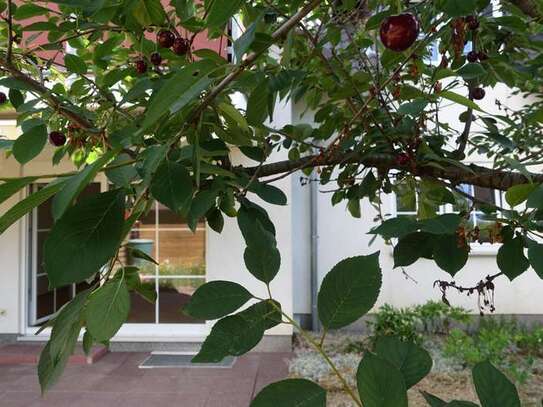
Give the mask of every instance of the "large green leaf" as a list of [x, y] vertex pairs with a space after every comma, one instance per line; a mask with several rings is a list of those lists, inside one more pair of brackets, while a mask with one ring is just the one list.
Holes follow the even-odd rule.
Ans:
[[473, 380], [477, 394], [481, 403], [482, 407], [520, 407], [521, 405], [518, 393], [513, 383], [502, 373], [489, 362], [483, 362], [476, 365], [472, 370]]
[[334, 329], [343, 327], [359, 319], [373, 307], [379, 294], [382, 282], [382, 276], [379, 264], [379, 251], [369, 256], [359, 256], [345, 259], [335, 265], [323, 280], [318, 296], [318, 307], [319, 317], [324, 327]]
[[211, 5], [207, 19], [207, 26], [211, 28], [218, 28], [223, 27], [232, 16], [237, 13], [241, 6], [243, 0], [214, 0]]
[[[438, 95], [453, 102], [467, 107], [478, 111], [484, 112], [477, 104], [468, 98], [458, 94], [451, 91], [443, 91], [438, 94]], [[460, 1], [464, 1], [462, 0], [457, 0]]]
[[244, 258], [245, 264], [250, 273], [262, 282], [268, 283], [272, 281], [279, 271], [281, 263], [281, 258], [280, 253], [276, 246], [275, 236], [268, 231], [257, 221], [254, 226], [255, 226], [258, 234], [258, 238], [249, 243], [244, 253]]
[[516, 185], [508, 189], [505, 195], [505, 198], [508, 204], [512, 207], [516, 206], [527, 200], [528, 196], [539, 186], [536, 184], [519, 184], [521, 185]]
[[477, 0], [441, 0], [437, 2], [439, 10], [447, 14], [447, 16], [452, 18], [457, 17], [465, 16], [473, 14], [477, 8], [478, 3]]
[[0, 185], [0, 204], [1, 204], [18, 192], [38, 179], [37, 177], [23, 177], [18, 179], [10, 180], [1, 184]]
[[433, 249], [433, 257], [437, 265], [443, 270], [453, 276], [464, 267], [467, 262], [469, 255], [469, 246], [465, 245], [459, 246], [457, 235], [449, 234], [435, 236], [435, 239]]
[[267, 330], [281, 322], [281, 315], [277, 309], [268, 301], [262, 301], [237, 314], [223, 318], [214, 325], [210, 333], [204, 342], [199, 352], [192, 360], [193, 363], [214, 363], [219, 362], [227, 356], [239, 356], [246, 353], [256, 346], [262, 338], [266, 329]]
[[132, 13], [134, 17], [142, 26], [146, 27], [150, 25], [155, 25], [160, 26], [164, 23], [166, 15], [162, 6], [160, 0], [137, 0], [137, 1], [133, 8]]
[[432, 218], [423, 220], [419, 222], [419, 229], [424, 232], [435, 234], [454, 234], [458, 228], [462, 220], [460, 216], [456, 214], [445, 214]]
[[429, 393], [423, 391], [421, 393], [430, 407], [478, 407], [478, 405], [474, 403], [467, 401], [463, 401], [455, 400], [448, 403], [437, 397]]
[[217, 66], [206, 59], [192, 64], [188, 65], [172, 75], [153, 96], [147, 109], [140, 131], [142, 133], [156, 123], [166, 112], [175, 113], [179, 111], [189, 103], [194, 100], [208, 87], [213, 80], [207, 75]]
[[364, 356], [357, 370], [357, 377], [358, 391], [364, 407], [407, 407], [407, 389], [401, 371], [391, 363], [369, 352], [367, 352]]
[[535, 242], [530, 242], [528, 246], [528, 256], [529, 262], [532, 267], [541, 279], [543, 279], [543, 245]]
[[109, 281], [97, 290], [90, 296], [85, 312], [87, 328], [94, 339], [98, 341], [106, 341], [113, 337], [127, 319], [130, 311], [130, 298], [125, 278], [119, 278]]
[[399, 369], [403, 376], [405, 384], [408, 389], [416, 384], [426, 376], [431, 370], [433, 362], [428, 352], [415, 344], [410, 342], [405, 342], [396, 337], [383, 336], [378, 338], [375, 347], [375, 353], [381, 358], [386, 360]]
[[66, 54], [64, 57], [64, 61], [67, 69], [71, 72], [79, 74], [86, 74], [88, 70], [88, 69], [87, 65], [83, 59], [76, 55], [72, 54]]
[[269, 84], [268, 80], [264, 80], [254, 89], [248, 99], [247, 104], [247, 110], [246, 114], [247, 122], [252, 125], [259, 125], [263, 123], [268, 115]]
[[0, 234], [6, 230], [14, 223], [18, 220], [46, 201], [59, 191], [63, 187], [65, 180], [57, 180], [52, 182], [45, 187], [32, 194], [16, 204], [8, 210], [5, 214], [0, 217]]
[[395, 218], [389, 219], [383, 222], [377, 227], [369, 232], [369, 234], [377, 234], [382, 235], [383, 239], [400, 238], [404, 236], [417, 230], [417, 222], [411, 218], [403, 216], [400, 216]]
[[512, 280], [519, 276], [528, 269], [530, 264], [524, 253], [524, 241], [521, 236], [505, 241], [498, 251], [497, 258], [497, 263], [500, 270], [511, 280]]
[[60, 287], [67, 284], [80, 282], [86, 280], [98, 271], [115, 253], [121, 241], [124, 222], [125, 196], [122, 191], [115, 190], [83, 199], [76, 205], [68, 209], [64, 215], [54, 226], [45, 243], [44, 252], [44, 266], [47, 272], [50, 283], [53, 287]]
[[205, 284], [197, 289], [195, 293], [191, 296], [189, 303], [184, 307], [183, 311], [194, 318], [199, 319], [211, 320], [223, 317], [235, 311], [252, 298], [252, 294], [242, 286], [236, 283], [227, 281], [213, 281]]
[[193, 181], [187, 169], [181, 164], [173, 161], [165, 160], [157, 169], [151, 183], [151, 194], [160, 202], [176, 213], [178, 213], [189, 204], [193, 193]]
[[394, 258], [394, 267], [408, 266], [412, 264], [422, 257], [428, 258], [432, 256], [434, 241], [435, 243], [435, 235], [423, 232], [415, 232], [402, 237], [394, 248], [393, 254]]
[[248, 245], [255, 240], [259, 239], [260, 235], [259, 229], [256, 224], [260, 224], [263, 228], [274, 236], [276, 233], [275, 228], [266, 211], [261, 207], [251, 202], [244, 200], [242, 203], [237, 215], [238, 225], [246, 242]]
[[58, 220], [79, 195], [96, 176], [103, 166], [107, 164], [114, 155], [114, 152], [111, 150], [78, 173], [68, 178], [61, 190], [55, 196], [53, 200], [52, 211], [54, 219]]
[[249, 407], [326, 407], [326, 390], [317, 384], [305, 379], [289, 379], [271, 384], [262, 389], [252, 402]]
[[40, 125], [33, 126], [26, 130], [15, 140], [12, 150], [14, 156], [19, 163], [26, 164], [38, 155], [43, 149], [47, 141], [47, 127], [43, 124], [38, 124]]

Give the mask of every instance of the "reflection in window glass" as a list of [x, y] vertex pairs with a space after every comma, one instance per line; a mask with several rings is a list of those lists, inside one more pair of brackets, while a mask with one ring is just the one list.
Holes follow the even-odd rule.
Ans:
[[137, 258], [131, 258], [128, 252], [124, 254], [126, 264], [140, 267], [140, 274], [144, 280], [157, 294], [157, 304], [151, 304], [139, 296], [133, 296], [133, 305], [129, 319], [130, 323], [201, 323], [205, 321], [196, 321], [184, 315], [181, 311], [182, 307], [186, 304], [196, 289], [205, 282], [205, 223], [199, 223], [194, 234], [184, 220], [161, 204], [155, 203], [151, 211], [137, 222], [130, 234], [127, 245], [137, 248], [157, 260], [159, 266]]

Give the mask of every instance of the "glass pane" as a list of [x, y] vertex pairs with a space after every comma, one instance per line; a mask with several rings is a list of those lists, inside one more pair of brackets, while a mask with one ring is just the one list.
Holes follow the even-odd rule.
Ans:
[[38, 319], [49, 316], [55, 312], [54, 292], [49, 290], [49, 284], [48, 279], [46, 275], [41, 276], [37, 277], [36, 284], [36, 305], [37, 303], [36, 312], [36, 318]]
[[[156, 259], [155, 230], [141, 230], [135, 231], [133, 230], [127, 242], [127, 245], [138, 249]], [[155, 266], [151, 263], [141, 259], [130, 256], [126, 256], [127, 265], [131, 265], [139, 267], [142, 275], [155, 275]]]
[[38, 215], [37, 224], [38, 229], [41, 230], [45, 229], [48, 230], [52, 228], [54, 221], [52, 215], [52, 199], [49, 199], [38, 207], [37, 211]]
[[204, 321], [193, 319], [187, 316], [180, 310], [189, 302], [191, 295], [195, 292], [197, 288], [205, 283], [205, 279], [159, 279], [159, 291], [158, 295], [159, 307], [159, 323], [203, 323]]
[[160, 275], [205, 275], [205, 230], [198, 230], [194, 233], [188, 231], [163, 231], [159, 232], [159, 259], [160, 267], [159, 269]]
[[186, 223], [184, 219], [183, 219], [178, 215], [173, 212], [165, 206], [159, 203], [158, 202], [159, 223], [161, 228], [173, 228], [186, 227]]
[[50, 232], [38, 232], [37, 235], [37, 245], [36, 249], [37, 253], [36, 264], [37, 274], [41, 274], [46, 272], [43, 269], [43, 252], [44, 244], [46, 240], [49, 233]]
[[69, 285], [58, 289], [56, 291], [56, 310], [58, 311], [61, 307], [72, 299], [73, 286]]
[[[155, 323], [156, 321], [155, 315], [156, 305], [150, 302], [137, 293], [132, 292], [130, 293], [131, 301], [131, 306], [129, 316], [127, 320], [128, 323]], [[142, 281], [142, 284], [149, 286], [149, 290], [156, 290], [156, 285], [154, 279], [146, 281]]]

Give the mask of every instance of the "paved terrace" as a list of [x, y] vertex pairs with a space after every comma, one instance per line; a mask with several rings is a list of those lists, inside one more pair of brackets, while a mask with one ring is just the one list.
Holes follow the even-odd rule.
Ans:
[[232, 368], [166, 368], [140, 369], [138, 366], [150, 353], [130, 353], [116, 352], [107, 354], [93, 365], [69, 365], [59, 383], [45, 397], [41, 398], [37, 376], [37, 369], [35, 365], [0, 365], [0, 406], [5, 407], [49, 406], [62, 407], [106, 407], [110, 406], [121, 407], [153, 406], [168, 407], [247, 407], [253, 397], [263, 386], [286, 377], [288, 372], [287, 362], [291, 355], [287, 353], [252, 353], [239, 358]]

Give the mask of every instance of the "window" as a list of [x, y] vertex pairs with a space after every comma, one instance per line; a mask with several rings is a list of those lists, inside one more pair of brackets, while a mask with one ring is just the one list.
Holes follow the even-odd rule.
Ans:
[[[50, 289], [47, 275], [43, 267], [43, 246], [53, 226], [52, 207], [52, 199], [49, 199], [33, 211], [30, 217], [29, 249], [30, 265], [29, 271], [30, 290], [31, 294], [29, 304], [29, 318], [30, 326], [38, 326], [49, 320], [62, 306], [68, 302], [79, 292], [89, 288], [92, 283], [85, 282], [77, 284], [73, 284], [54, 289]], [[82, 192], [82, 196], [92, 195], [100, 192], [100, 183], [92, 183]], [[47, 184], [35, 184], [30, 187], [30, 192], [34, 192], [44, 187]]]
[[126, 242], [128, 246], [136, 247], [154, 258], [160, 266], [139, 259], [130, 257], [129, 252], [123, 254], [124, 260], [126, 264], [139, 266], [142, 282], [151, 286], [157, 294], [157, 304], [152, 304], [137, 294], [132, 294], [132, 304], [128, 323], [201, 323], [205, 321], [196, 321], [184, 315], [181, 311], [182, 307], [189, 301], [191, 296], [198, 287], [205, 283], [205, 222], [199, 222], [195, 234], [191, 231], [185, 221], [160, 203], [155, 203], [150, 212], [136, 223]]
[[[457, 193], [457, 199], [458, 203], [456, 205], [446, 204], [435, 208], [437, 214], [466, 212], [471, 208], [473, 208], [469, 216], [469, 225], [473, 228], [478, 227], [480, 230], [480, 243], [490, 243], [492, 231], [495, 225], [494, 216], [482, 210], [482, 205], [477, 203], [473, 203], [470, 199]], [[395, 211], [397, 216], [409, 216], [415, 218], [419, 208], [419, 200], [418, 195], [406, 189], [400, 191], [395, 196]], [[476, 186], [462, 184], [457, 188], [477, 199], [499, 207], [506, 207], [503, 192]]]

